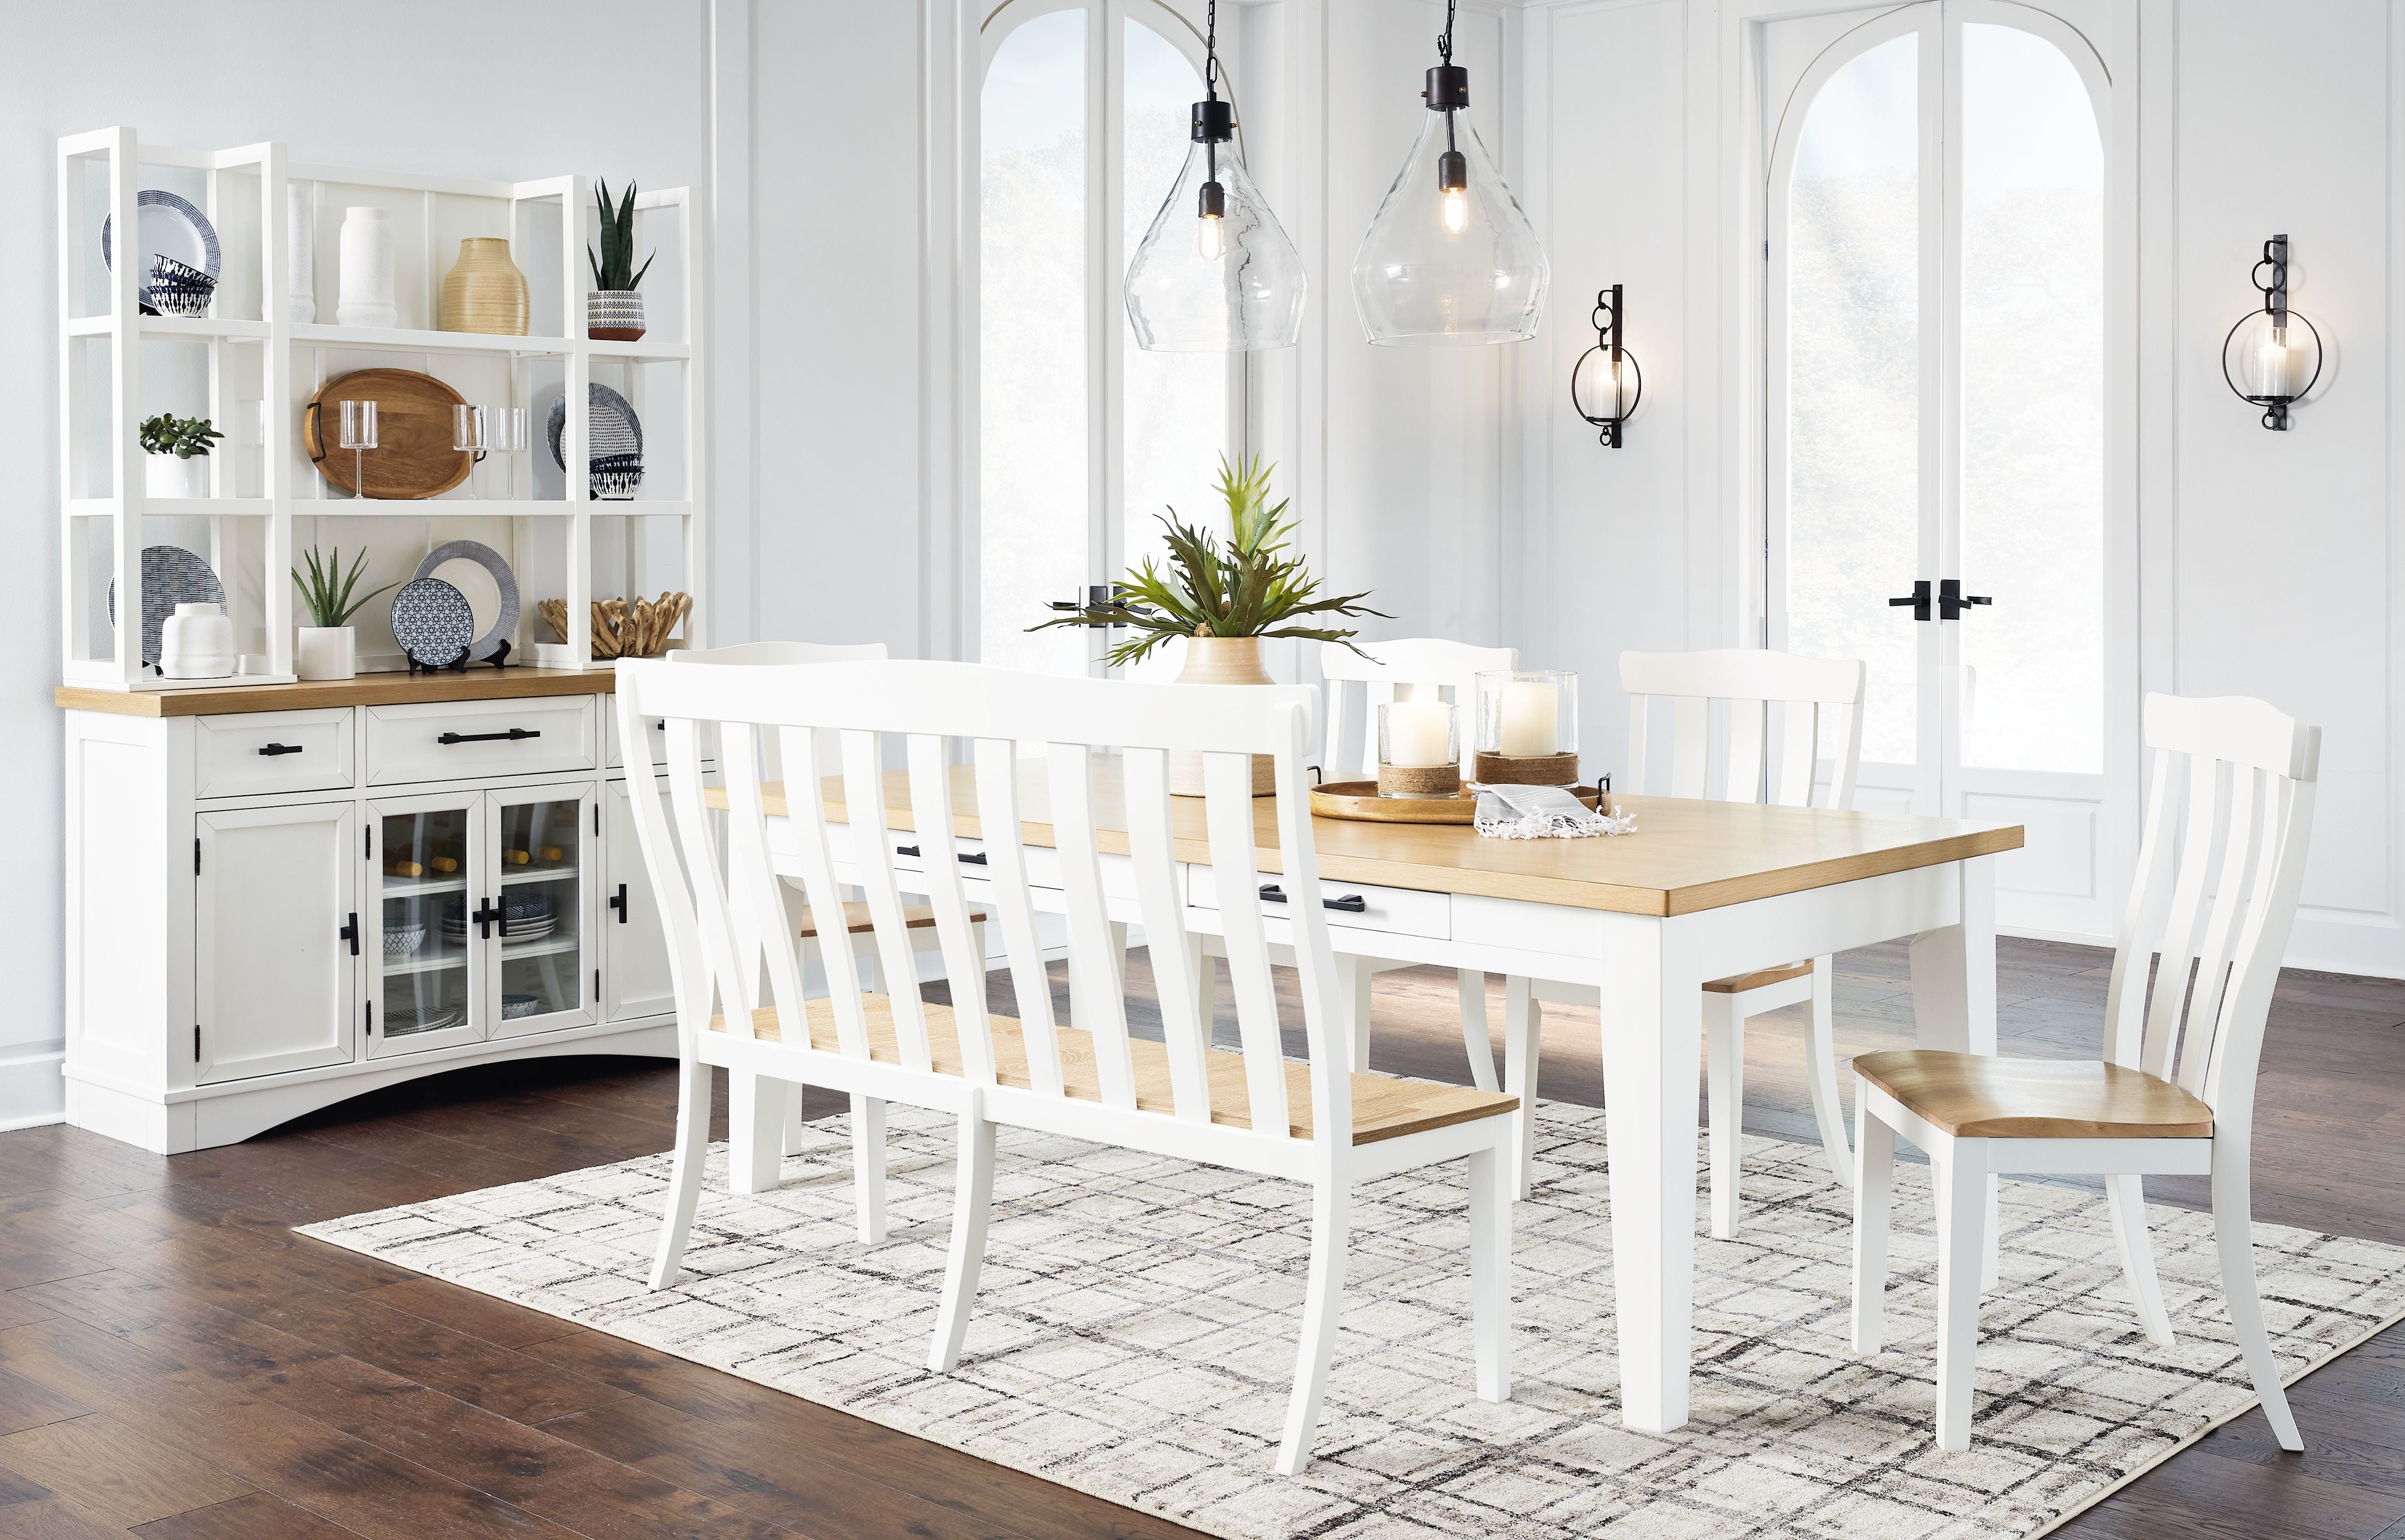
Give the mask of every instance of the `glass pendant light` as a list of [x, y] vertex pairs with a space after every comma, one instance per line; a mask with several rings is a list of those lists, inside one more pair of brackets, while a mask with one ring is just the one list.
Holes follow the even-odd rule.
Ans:
[[1468, 70], [1452, 63], [1454, 4], [1448, 0], [1446, 25], [1438, 44], [1442, 64], [1427, 71], [1427, 114], [1418, 141], [1371, 223], [1352, 269], [1353, 292], [1369, 342], [1378, 345], [1488, 344], [1527, 340], [1537, 334], [1551, 271], [1537, 234], [1468, 119]]
[[1218, 98], [1216, 49], [1216, 0], [1211, 1], [1206, 35], [1206, 99], [1192, 106], [1189, 152], [1179, 176], [1133, 255], [1125, 277], [1124, 301], [1140, 348], [1174, 352], [1244, 352], [1293, 346], [1298, 339], [1307, 284], [1299, 255], [1236, 155], [1220, 153], [1234, 138], [1233, 106]]

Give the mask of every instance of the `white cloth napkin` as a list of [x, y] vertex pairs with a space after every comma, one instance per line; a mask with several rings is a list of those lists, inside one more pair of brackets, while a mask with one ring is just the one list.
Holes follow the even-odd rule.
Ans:
[[1477, 797], [1474, 823], [1480, 836], [1507, 839], [1576, 838], [1623, 835], [1634, 832], [1634, 816], [1587, 809], [1570, 789], [1559, 786], [1470, 783]]

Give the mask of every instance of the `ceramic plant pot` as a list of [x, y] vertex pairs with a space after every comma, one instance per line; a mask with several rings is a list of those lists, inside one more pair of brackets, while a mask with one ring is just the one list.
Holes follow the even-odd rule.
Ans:
[[443, 279], [439, 302], [438, 325], [441, 330], [491, 334], [524, 335], [528, 332], [529, 305], [527, 280], [511, 259], [509, 241], [496, 237], [464, 237], [458, 260]]
[[173, 454], [149, 454], [145, 457], [145, 496], [153, 499], [206, 499], [209, 495], [209, 459], [204, 456], [179, 458]]
[[162, 623], [160, 667], [162, 676], [171, 679], [201, 679], [228, 677], [235, 671], [236, 660], [232, 622], [220, 604], [210, 602], [181, 602]]
[[298, 629], [295, 658], [297, 677], [305, 681], [347, 680], [356, 677], [357, 629], [346, 626], [331, 628], [302, 627]]
[[[1273, 685], [1277, 683], [1261, 665], [1259, 637], [1189, 637], [1178, 684], [1233, 685]], [[1193, 751], [1171, 751], [1167, 756], [1167, 773], [1172, 796], [1204, 796], [1202, 754]], [[1256, 754], [1252, 758], [1252, 796], [1262, 797], [1274, 795], [1273, 757]]]
[[646, 334], [646, 320], [643, 296], [640, 290], [590, 290], [587, 297], [588, 335], [591, 340], [635, 341]]
[[390, 328], [398, 325], [392, 231], [387, 211], [379, 206], [348, 206], [340, 234], [340, 262], [336, 320], [345, 327]]

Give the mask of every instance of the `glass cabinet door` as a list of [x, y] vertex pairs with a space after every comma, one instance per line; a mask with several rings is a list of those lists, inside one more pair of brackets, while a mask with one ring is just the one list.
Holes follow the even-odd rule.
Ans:
[[495, 862], [490, 897], [489, 981], [486, 987], [492, 1009], [486, 1036], [499, 1038], [584, 1024], [598, 1019], [596, 996], [598, 947], [588, 944], [593, 929], [589, 911], [594, 875], [584, 857], [601, 847], [594, 829], [598, 806], [589, 784], [487, 792], [487, 835]]
[[485, 964], [474, 943], [472, 880], [485, 863], [480, 815], [485, 794], [469, 793], [372, 802], [367, 846], [370, 929], [362, 943], [371, 980], [365, 1014], [369, 1055], [376, 1057], [475, 1040], [485, 1035], [479, 1001]]

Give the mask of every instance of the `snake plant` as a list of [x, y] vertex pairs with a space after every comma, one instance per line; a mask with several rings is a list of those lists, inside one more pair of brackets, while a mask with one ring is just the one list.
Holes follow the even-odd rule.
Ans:
[[597, 181], [597, 199], [599, 227], [599, 252], [588, 244], [588, 259], [598, 289], [606, 291], [636, 290], [656, 254], [647, 257], [640, 270], [633, 268], [632, 254], [634, 240], [632, 218], [637, 192], [636, 183], [627, 182], [621, 204], [613, 210], [605, 179]]

